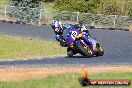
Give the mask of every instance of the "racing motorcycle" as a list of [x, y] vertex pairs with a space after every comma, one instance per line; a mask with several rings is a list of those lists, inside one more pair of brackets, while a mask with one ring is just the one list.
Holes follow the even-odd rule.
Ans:
[[100, 45], [96, 40], [96, 39], [91, 37], [89, 34], [90, 33], [84, 32], [83, 32], [73, 27], [69, 29], [67, 29], [65, 30], [64, 37], [63, 37], [65, 41], [65, 42], [68, 46], [67, 50], [67, 54], [70, 58], [71, 57], [76, 54], [78, 53], [84, 56], [90, 57], [95, 56], [103, 56], [104, 52]]

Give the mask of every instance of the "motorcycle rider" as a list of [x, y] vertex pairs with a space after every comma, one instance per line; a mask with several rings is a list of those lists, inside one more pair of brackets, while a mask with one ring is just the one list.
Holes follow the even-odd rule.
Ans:
[[64, 47], [65, 46], [66, 47], [67, 46], [64, 39], [62, 35], [63, 35], [63, 30], [64, 32], [63, 26], [60, 21], [58, 21], [54, 20], [52, 23], [52, 29], [53, 29], [55, 33], [55, 37], [57, 41], [59, 41], [61, 46]]
[[52, 28], [54, 31], [56, 35], [55, 36], [56, 40], [59, 41], [61, 46], [66, 47], [67, 46], [64, 39], [63, 38], [63, 31], [66, 29], [73, 27], [76, 29], [81, 30], [79, 31], [85, 32], [89, 34], [89, 32], [85, 27], [83, 23], [81, 21], [77, 24], [78, 23], [71, 24], [65, 23], [67, 24], [62, 24], [61, 21], [57, 21], [55, 19], [52, 23]]
[[[68, 23], [62, 25], [61, 21], [56, 21], [55, 19], [52, 23], [52, 28], [54, 31], [56, 35], [55, 36], [56, 40], [59, 41], [61, 46], [63, 47], [67, 47], [67, 45], [63, 37], [63, 33], [65, 29], [70, 29], [68, 28], [74, 27], [74, 28], [83, 32], [85, 32], [89, 34], [89, 31], [85, 28], [85, 24], [84, 26], [82, 22], [72, 24], [68, 24]], [[68, 46], [67, 51], [68, 56], [72, 56], [77, 53], [75, 52], [77, 51], [75, 51], [69, 47]]]

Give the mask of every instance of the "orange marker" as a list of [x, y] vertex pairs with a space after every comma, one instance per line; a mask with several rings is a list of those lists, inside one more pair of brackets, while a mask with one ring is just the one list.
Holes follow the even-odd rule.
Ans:
[[82, 72], [82, 77], [88, 77], [88, 72], [83, 70], [85, 69], [83, 67]]

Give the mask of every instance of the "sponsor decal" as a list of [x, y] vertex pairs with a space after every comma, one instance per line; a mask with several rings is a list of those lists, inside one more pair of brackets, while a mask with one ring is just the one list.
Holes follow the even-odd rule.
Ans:
[[130, 86], [131, 84], [131, 80], [125, 79], [90, 79], [89, 80], [88, 75], [89, 77], [88, 72], [84, 71], [84, 67], [82, 70], [82, 77], [79, 78], [79, 81], [82, 86]]

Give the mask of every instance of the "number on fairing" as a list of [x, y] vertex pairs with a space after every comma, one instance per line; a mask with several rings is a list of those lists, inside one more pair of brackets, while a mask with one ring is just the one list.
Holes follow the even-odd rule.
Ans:
[[72, 31], [71, 37], [75, 39], [77, 35], [77, 32], [76, 31]]

